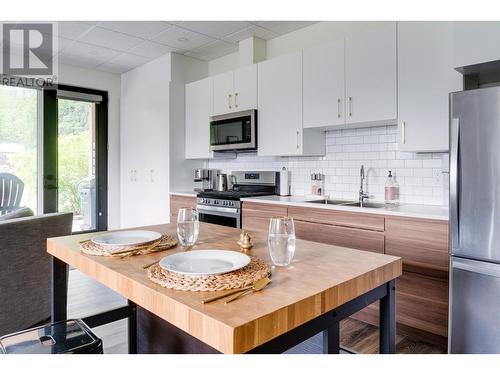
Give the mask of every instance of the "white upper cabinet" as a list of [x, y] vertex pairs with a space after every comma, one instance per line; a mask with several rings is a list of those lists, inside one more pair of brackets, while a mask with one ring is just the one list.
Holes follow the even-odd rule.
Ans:
[[302, 149], [302, 52], [289, 55], [265, 61], [258, 64], [258, 100], [259, 104], [258, 115], [258, 155], [301, 155]]
[[305, 49], [303, 52], [303, 104], [304, 128], [344, 125], [345, 121], [345, 80], [344, 57], [344, 37], [333, 43], [312, 48]]
[[224, 114], [233, 111], [234, 101], [233, 94], [234, 96], [234, 75], [232, 71], [226, 73], [220, 74], [213, 77], [213, 114], [216, 115]]
[[396, 88], [397, 72], [396, 67], [397, 63], [396, 48], [396, 24], [389, 24], [347, 36], [345, 42], [346, 96], [346, 124], [373, 123], [371, 124], [396, 123], [397, 115]]
[[185, 96], [185, 155], [186, 159], [211, 158], [213, 153], [209, 151], [209, 119], [212, 114], [213, 106], [212, 95], [213, 91], [211, 78], [207, 78], [202, 80], [190, 83], [186, 85]]
[[305, 155], [323, 155], [325, 151], [325, 143], [324, 132], [314, 131], [304, 136], [302, 110], [302, 52], [300, 52], [265, 61], [258, 64], [258, 154], [268, 156]]
[[453, 69], [453, 24], [449, 22], [399, 22], [398, 27], [398, 108], [399, 150], [419, 152], [447, 151], [449, 147], [449, 100], [448, 93], [461, 90], [462, 84], [461, 75]]
[[213, 77], [213, 114], [217, 115], [257, 108], [257, 65], [250, 65], [236, 70], [221, 74]]
[[500, 22], [488, 22], [484, 21], [476, 22], [468, 22], [454, 22], [454, 67], [459, 67], [497, 60], [500, 60]]
[[257, 99], [257, 64], [253, 64], [238, 69], [234, 71], [234, 107], [235, 111], [241, 111], [253, 109], [257, 109], [258, 102]]

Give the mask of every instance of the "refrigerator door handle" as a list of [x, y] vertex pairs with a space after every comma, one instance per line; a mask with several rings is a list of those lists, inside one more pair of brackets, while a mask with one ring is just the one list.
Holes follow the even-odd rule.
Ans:
[[450, 182], [450, 208], [451, 242], [451, 252], [453, 253], [460, 248], [459, 238], [459, 182], [458, 178], [459, 158], [459, 118], [452, 118], [450, 124], [450, 166], [449, 170]]
[[458, 269], [478, 274], [490, 276], [500, 278], [500, 265], [496, 264], [492, 264], [476, 261], [472, 261], [462, 260], [455, 258], [452, 261], [452, 269]]

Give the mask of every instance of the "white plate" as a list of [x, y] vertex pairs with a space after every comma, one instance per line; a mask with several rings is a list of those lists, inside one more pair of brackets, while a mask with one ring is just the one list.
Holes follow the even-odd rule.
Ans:
[[246, 255], [236, 251], [216, 250], [196, 250], [194, 251], [178, 253], [162, 258], [159, 264], [164, 269], [175, 273], [192, 276], [206, 276], [222, 274], [237, 270], [244, 267], [250, 263], [250, 258]]
[[93, 238], [92, 241], [96, 244], [104, 246], [129, 246], [138, 245], [158, 240], [161, 238], [161, 234], [157, 232], [152, 231], [138, 230], [131, 230], [129, 231], [124, 231], [101, 234]]

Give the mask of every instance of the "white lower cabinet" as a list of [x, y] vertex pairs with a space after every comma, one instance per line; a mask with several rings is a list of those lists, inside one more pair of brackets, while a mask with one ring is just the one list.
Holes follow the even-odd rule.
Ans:
[[399, 22], [398, 28], [398, 106], [399, 150], [404, 151], [422, 152], [447, 151], [449, 147], [449, 104], [449, 92], [462, 90], [462, 76], [453, 69], [453, 24], [449, 22]]
[[324, 155], [325, 149], [325, 143], [324, 132], [313, 129], [310, 133], [303, 129], [302, 104], [302, 52], [300, 52], [258, 63], [258, 155], [267, 156], [308, 155]]
[[212, 93], [212, 78], [208, 78], [187, 84], [186, 83], [185, 96], [185, 159], [205, 159], [213, 157], [209, 149], [210, 145], [210, 134], [209, 119], [213, 112]]

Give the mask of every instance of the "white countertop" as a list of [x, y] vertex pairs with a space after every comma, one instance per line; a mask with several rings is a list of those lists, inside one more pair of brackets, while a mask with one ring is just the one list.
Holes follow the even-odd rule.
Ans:
[[261, 196], [263, 197], [243, 198], [240, 200], [244, 202], [264, 203], [281, 205], [328, 209], [375, 214], [400, 216], [426, 219], [445, 220], [449, 220], [449, 210], [447, 206], [422, 205], [418, 204], [410, 204], [402, 203], [396, 206], [380, 208], [364, 208], [338, 205], [311, 203], [304, 202], [322, 198], [320, 197], [315, 198], [310, 196]]
[[193, 191], [178, 191], [174, 192], [170, 192], [171, 195], [183, 196], [187, 197], [191, 197], [196, 198], [197, 196], [197, 192]]

